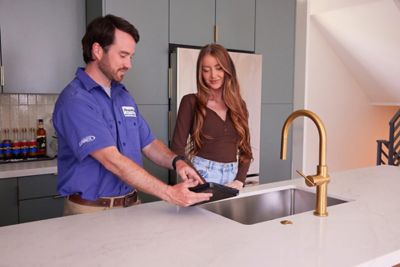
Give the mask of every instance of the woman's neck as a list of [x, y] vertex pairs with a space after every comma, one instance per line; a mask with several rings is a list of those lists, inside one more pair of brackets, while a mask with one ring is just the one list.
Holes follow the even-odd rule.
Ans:
[[217, 102], [221, 102], [223, 101], [222, 96], [222, 89], [220, 90], [214, 90], [210, 93], [209, 97], [209, 101], [210, 100]]

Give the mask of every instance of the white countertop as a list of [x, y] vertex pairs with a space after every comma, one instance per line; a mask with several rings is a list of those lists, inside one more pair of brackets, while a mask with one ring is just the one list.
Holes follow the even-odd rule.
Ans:
[[53, 174], [57, 173], [57, 158], [52, 160], [46, 160], [27, 162], [20, 162], [0, 164], [0, 179], [28, 176], [47, 174]]
[[[4, 227], [0, 227], [0, 266], [308, 266], [391, 266], [400, 263], [400, 167], [381, 166], [343, 172], [331, 173], [331, 182], [328, 187], [328, 195], [354, 200], [344, 204], [328, 207], [329, 217], [318, 217], [309, 212], [286, 217], [293, 221], [293, 225], [282, 225], [278, 219], [251, 225], [244, 225], [197, 207], [179, 208], [164, 202], [154, 202], [133, 207], [89, 214], [72, 216]], [[282, 182], [251, 187], [243, 190], [238, 197], [270, 191], [274, 188], [296, 187], [305, 188], [304, 182], [301, 178]]]

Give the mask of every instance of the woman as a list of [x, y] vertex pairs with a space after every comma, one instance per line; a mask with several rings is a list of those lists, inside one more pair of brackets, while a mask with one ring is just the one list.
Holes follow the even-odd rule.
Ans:
[[216, 44], [208, 44], [201, 49], [197, 62], [197, 93], [185, 95], [181, 100], [172, 142], [172, 150], [179, 155], [187, 155], [197, 170], [207, 182], [213, 182], [239, 189], [243, 187], [252, 157], [252, 153], [250, 145], [250, 136], [248, 122], [248, 113], [245, 102], [242, 98], [234, 64], [227, 51], [223, 46]]

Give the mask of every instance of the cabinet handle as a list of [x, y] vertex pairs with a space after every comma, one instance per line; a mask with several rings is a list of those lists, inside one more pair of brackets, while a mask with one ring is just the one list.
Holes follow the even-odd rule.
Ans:
[[5, 84], [4, 73], [4, 66], [0, 66], [0, 85], [2, 88]]
[[217, 43], [218, 41], [218, 26], [216, 25], [214, 25], [214, 43]]
[[172, 97], [172, 70], [171, 66], [168, 70], [168, 109], [168, 141], [171, 142], [172, 140], [172, 103], [171, 103], [173, 95]]
[[168, 97], [171, 98], [172, 98], [172, 68], [170, 68], [172, 67], [168, 68], [168, 77], [169, 81], [168, 82]]
[[0, 81], [1, 93], [3, 93], [3, 88], [5, 84], [4, 77], [4, 66], [1, 64], [3, 64], [2, 55], [2, 48], [1, 37], [2, 39], [1, 30], [1, 26], [0, 28]]

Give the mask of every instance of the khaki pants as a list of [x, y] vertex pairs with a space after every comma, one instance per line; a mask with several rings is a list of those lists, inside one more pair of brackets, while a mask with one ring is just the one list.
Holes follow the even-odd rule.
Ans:
[[[64, 210], [63, 215], [66, 216], [80, 214], [96, 212], [111, 209], [123, 208], [122, 206], [110, 207], [104, 207], [100, 206], [98, 207], [83, 205], [73, 202], [67, 198], [66, 198], [64, 202]], [[137, 205], [141, 203], [140, 199], [138, 199], [136, 203], [133, 205]]]

